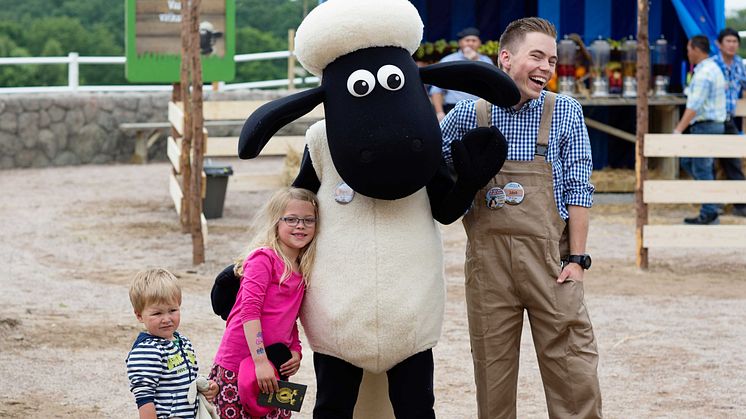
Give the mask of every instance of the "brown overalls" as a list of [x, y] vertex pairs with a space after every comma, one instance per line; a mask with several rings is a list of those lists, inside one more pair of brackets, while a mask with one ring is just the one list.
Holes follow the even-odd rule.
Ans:
[[[555, 96], [548, 93], [545, 98], [537, 142], [537, 154], [533, 161], [506, 161], [500, 173], [476, 195], [472, 209], [462, 218], [468, 238], [465, 268], [468, 320], [477, 391], [478, 414], [480, 419], [515, 418], [520, 342], [524, 313], [527, 309], [549, 411], [550, 418], [601, 418], [601, 399], [597, 373], [598, 354], [591, 323], [584, 303], [583, 282], [567, 281], [561, 285], [556, 282], [561, 270], [561, 257], [569, 253], [565, 221], [559, 216], [554, 197], [551, 165], [545, 160]], [[525, 199], [519, 204], [490, 210], [486, 203], [486, 193], [496, 186], [502, 187], [509, 182], [520, 182], [525, 192]], [[491, 126], [491, 104], [479, 99], [476, 106], [478, 126]]]

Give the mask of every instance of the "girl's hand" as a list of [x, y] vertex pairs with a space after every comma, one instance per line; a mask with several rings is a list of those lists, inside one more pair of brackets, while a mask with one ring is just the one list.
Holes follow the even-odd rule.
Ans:
[[219, 392], [219, 388], [218, 384], [214, 381], [213, 380], [209, 380], [209, 388], [206, 390], [201, 392], [205, 397], [208, 401], [214, 399], [218, 393]]
[[279, 386], [276, 378], [274, 369], [267, 358], [264, 358], [260, 360], [255, 360], [255, 372], [257, 380], [257, 383], [261, 392], [266, 393], [271, 393], [279, 390]]
[[280, 370], [280, 375], [291, 376], [296, 374], [299, 369], [300, 365], [301, 357], [299, 353], [295, 351], [291, 351], [291, 359], [285, 363], [281, 365]]

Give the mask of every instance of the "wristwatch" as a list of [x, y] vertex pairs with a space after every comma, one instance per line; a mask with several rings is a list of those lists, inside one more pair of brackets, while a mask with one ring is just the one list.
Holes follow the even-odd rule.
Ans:
[[567, 263], [576, 263], [582, 267], [585, 271], [591, 267], [592, 260], [590, 255], [585, 254], [583, 255], [570, 255], [566, 260]]

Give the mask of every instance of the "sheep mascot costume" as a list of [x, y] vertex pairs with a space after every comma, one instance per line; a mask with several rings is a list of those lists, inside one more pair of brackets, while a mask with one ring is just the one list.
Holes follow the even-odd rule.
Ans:
[[298, 27], [295, 43], [298, 62], [322, 80], [320, 86], [269, 103], [253, 113], [245, 123], [239, 141], [239, 157], [255, 158], [277, 130], [323, 103], [326, 119], [308, 128], [306, 150], [294, 185], [318, 192], [321, 220], [317, 238], [316, 262], [301, 312], [301, 320], [314, 356], [317, 390], [314, 418], [352, 418], [387, 418], [434, 418], [433, 369], [432, 349], [440, 337], [445, 301], [442, 247], [438, 223], [453, 223], [468, 209], [475, 194], [499, 171], [508, 150], [503, 136], [494, 128], [475, 128], [453, 145], [455, 177], [451, 174], [442, 157], [440, 128], [422, 83], [473, 93], [503, 107], [517, 103], [520, 94], [510, 78], [495, 67], [483, 63], [453, 62], [418, 68], [411, 56], [420, 44], [424, 26], [416, 10], [407, 0], [330, 0], [316, 7]]

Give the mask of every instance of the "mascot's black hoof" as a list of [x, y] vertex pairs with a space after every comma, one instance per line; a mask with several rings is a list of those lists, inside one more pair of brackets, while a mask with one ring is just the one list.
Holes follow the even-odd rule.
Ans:
[[507, 156], [507, 144], [504, 137], [500, 131], [494, 127], [480, 127], [467, 132], [463, 137], [462, 141], [455, 141], [451, 143], [454, 165], [459, 178], [459, 182], [470, 184], [479, 189], [486, 185], [501, 169]]

